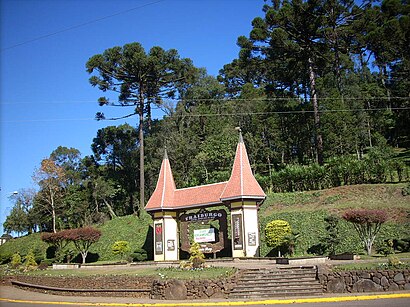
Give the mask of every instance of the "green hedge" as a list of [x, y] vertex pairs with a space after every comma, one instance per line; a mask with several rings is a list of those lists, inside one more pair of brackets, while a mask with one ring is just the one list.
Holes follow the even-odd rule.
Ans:
[[276, 192], [288, 192], [318, 190], [346, 185], [351, 185], [369, 183], [402, 182], [410, 179], [410, 168], [402, 161], [395, 159], [392, 154], [378, 148], [372, 148], [366, 156], [366, 157], [360, 160], [353, 156], [345, 156], [330, 158], [325, 165], [321, 166], [317, 164], [305, 165], [287, 165], [284, 168], [272, 173], [268, 176], [257, 176], [258, 180], [265, 190]]

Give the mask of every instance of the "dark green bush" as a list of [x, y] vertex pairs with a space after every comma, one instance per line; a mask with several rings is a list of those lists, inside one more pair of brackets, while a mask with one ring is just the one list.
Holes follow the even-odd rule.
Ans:
[[43, 260], [42, 260], [40, 264], [41, 264], [45, 265], [50, 266], [57, 261], [54, 259], [45, 259]]
[[402, 252], [409, 252], [410, 250], [410, 238], [404, 238], [402, 239], [397, 239], [393, 240], [393, 246], [395, 250]]
[[49, 264], [47, 262], [43, 261], [38, 265], [37, 269], [40, 270], [46, 270], [49, 266]]
[[131, 259], [133, 262], [137, 262], [144, 261], [148, 259], [147, 252], [147, 251], [141, 248], [138, 248], [130, 255]]
[[404, 187], [403, 187], [402, 191], [402, 195], [405, 196], [409, 196], [410, 194], [410, 183], [409, 183]]
[[393, 240], [389, 239], [388, 240], [384, 240], [378, 243], [376, 247], [378, 253], [383, 255], [386, 256], [390, 255], [394, 253]]
[[10, 262], [12, 258], [13, 255], [14, 254], [6, 252], [8, 253], [1, 253], [0, 256], [0, 264], [5, 264]]

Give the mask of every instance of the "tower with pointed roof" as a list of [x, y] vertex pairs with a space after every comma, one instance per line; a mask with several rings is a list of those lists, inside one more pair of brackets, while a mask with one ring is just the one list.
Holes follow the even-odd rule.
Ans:
[[232, 257], [253, 257], [258, 255], [259, 247], [259, 230], [257, 213], [260, 205], [265, 199], [266, 195], [256, 180], [252, 172], [242, 135], [239, 131], [239, 140], [237, 146], [230, 179], [225, 182], [181, 189], [176, 188], [170, 164], [166, 150], [163, 159], [156, 187], [145, 208], [153, 216], [154, 222], [154, 261], [179, 260], [178, 216], [181, 211], [194, 208], [204, 208], [224, 204], [231, 210], [232, 252]]

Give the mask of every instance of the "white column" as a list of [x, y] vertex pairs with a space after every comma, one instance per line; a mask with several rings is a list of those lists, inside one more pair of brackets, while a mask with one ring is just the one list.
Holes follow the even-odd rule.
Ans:
[[156, 212], [154, 215], [154, 261], [168, 261], [179, 260], [179, 244], [178, 233], [177, 216], [176, 212]]
[[259, 242], [259, 226], [257, 212], [258, 214], [258, 207], [256, 201], [251, 201], [247, 202], [239, 202], [231, 203], [231, 215], [232, 249], [232, 254], [233, 258], [242, 257], [254, 257], [258, 256]]
[[246, 245], [245, 248], [246, 257], [254, 257], [259, 256], [259, 231], [258, 214], [257, 216], [258, 211], [258, 207], [256, 202], [245, 202], [243, 206], [244, 226], [244, 233]]

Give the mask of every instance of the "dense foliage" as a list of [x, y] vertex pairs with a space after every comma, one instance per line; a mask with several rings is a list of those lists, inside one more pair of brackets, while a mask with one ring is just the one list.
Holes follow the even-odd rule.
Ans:
[[[176, 50], [153, 47], [147, 52], [138, 42], [111, 48], [90, 58], [86, 65], [91, 84], [104, 92], [113, 92], [116, 99], [103, 97], [98, 100], [100, 105], [132, 106], [132, 112], [123, 116], [138, 116], [138, 122], [133, 125], [125, 124], [99, 129], [91, 143], [93, 155], [82, 157], [78, 149], [60, 146], [41, 162], [34, 175], [39, 191], [31, 193], [22, 191], [12, 197], [13, 207], [4, 224], [5, 232], [29, 233], [37, 231], [50, 232], [99, 224], [108, 220], [135, 213], [143, 214], [144, 194], [150, 195], [154, 190], [164, 149], [167, 148], [176, 184], [180, 188], [223, 181], [229, 179], [237, 138], [234, 127], [241, 126], [252, 168], [258, 180], [266, 192], [286, 192], [324, 189], [344, 185], [406, 181], [410, 177], [405, 148], [410, 147], [410, 49], [410, 6], [408, 1], [386, 0], [379, 2], [367, 1], [310, 0], [306, 1], [266, 1], [261, 16], [253, 19], [251, 33], [238, 38], [239, 57], [223, 66], [217, 77], [207, 75], [205, 70], [194, 67], [190, 59], [181, 58]], [[165, 115], [162, 119], [153, 119], [150, 112], [153, 106], [161, 108]], [[98, 120], [106, 116], [99, 111]]]

